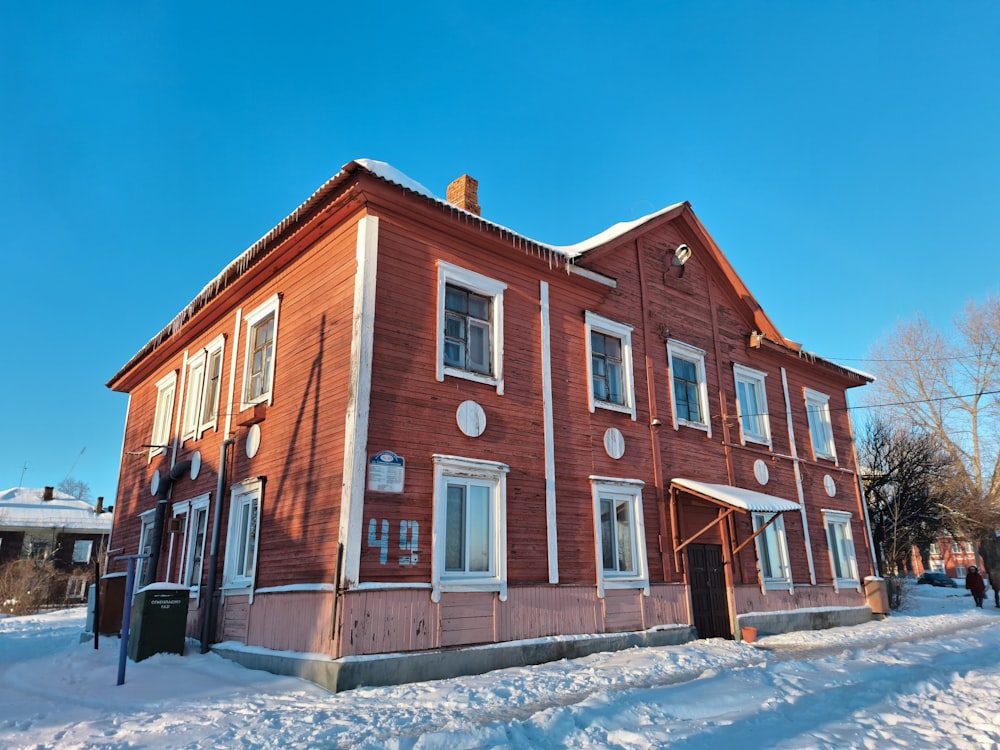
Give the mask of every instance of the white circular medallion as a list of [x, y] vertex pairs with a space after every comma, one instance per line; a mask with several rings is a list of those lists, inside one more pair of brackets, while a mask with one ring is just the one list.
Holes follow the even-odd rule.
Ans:
[[757, 482], [762, 485], [766, 485], [769, 480], [769, 471], [766, 463], [763, 460], [759, 459], [754, 462], [754, 475]]
[[159, 470], [157, 468], [154, 472], [151, 478], [150, 485], [150, 489], [151, 495], [155, 496], [157, 494], [159, 486], [161, 479]]
[[832, 498], [836, 495], [836, 485], [834, 479], [828, 474], [824, 476], [824, 488], [828, 496]]
[[258, 453], [261, 439], [261, 430], [259, 424], [254, 424], [248, 429], [245, 448], [247, 457], [252, 458]]
[[456, 418], [460, 431], [465, 435], [471, 437], [478, 437], [482, 435], [486, 427], [486, 416], [484, 410], [476, 401], [468, 400], [461, 403], [457, 409]]
[[613, 459], [619, 459], [624, 455], [625, 449], [624, 437], [618, 428], [612, 427], [606, 430], [603, 441], [606, 452]]
[[191, 460], [190, 475], [192, 480], [197, 479], [198, 475], [199, 475], [202, 461], [201, 458], [200, 451], [197, 451], [192, 455]]

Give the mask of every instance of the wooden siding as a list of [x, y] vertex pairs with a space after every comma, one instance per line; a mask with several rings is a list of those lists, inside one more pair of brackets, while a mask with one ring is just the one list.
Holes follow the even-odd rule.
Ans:
[[791, 594], [784, 591], [769, 591], [763, 594], [758, 587], [735, 587], [734, 595], [737, 614], [745, 614], [753, 612], [774, 612], [810, 608], [841, 607], [857, 607], [866, 605], [867, 601], [863, 591], [859, 592], [855, 589], [841, 589], [839, 592], [828, 586], [797, 586]]
[[321, 654], [330, 654], [332, 649], [332, 630], [333, 592], [289, 591], [287, 592], [259, 593], [255, 595], [246, 640], [247, 645], [260, 646], [278, 650], [289, 650]]
[[[150, 442], [159, 380], [171, 371], [179, 373], [172, 426], [184, 404], [184, 352], [193, 355], [221, 334], [226, 336], [221, 388], [225, 403], [216, 428], [179, 445], [177, 462], [201, 453], [202, 473], [173, 483], [171, 503], [209, 494], [214, 511], [222, 440], [235, 437], [225, 470], [219, 579], [222, 583], [230, 485], [248, 478], [263, 477], [256, 588], [336, 582], [346, 414], [349, 397], [357, 220], [366, 214], [380, 217], [370, 397], [366, 455], [390, 449], [407, 461], [403, 493], [365, 492], [358, 577], [338, 601], [337, 638], [331, 643], [332, 594], [291, 593], [225, 597], [219, 625], [222, 637], [272, 648], [291, 648], [343, 655], [415, 650], [561, 634], [612, 632], [691, 622], [683, 573], [674, 569], [667, 489], [675, 476], [741, 486], [805, 504], [805, 514], [784, 515], [795, 590], [794, 607], [852, 600], [850, 591], [833, 595], [822, 509], [850, 512], [859, 569], [863, 577], [872, 567], [856, 481], [845, 390], [858, 381], [777, 344], [751, 345], [761, 319], [728, 270], [717, 265], [695, 218], [685, 212], [580, 258], [587, 268], [615, 279], [614, 288], [583, 279], [469, 222], [464, 222], [373, 178], [362, 178], [362, 192], [316, 210], [306, 225], [286, 234], [275, 251], [191, 318], [121, 382], [131, 395], [112, 548], [136, 552], [141, 513], [156, 506], [148, 486], [154, 471], [167, 472], [168, 456], [149, 459], [137, 446]], [[436, 605], [426, 588], [349, 588], [358, 584], [421, 584], [431, 582], [434, 453], [507, 463], [507, 602], [490, 592], [445, 592]], [[437, 264], [439, 260], [483, 274], [504, 284], [503, 388], [450, 376], [437, 380]], [[650, 592], [610, 589], [597, 598], [598, 566], [591, 475], [641, 481]], [[588, 405], [586, 313], [591, 312], [631, 328], [635, 416]], [[248, 411], [240, 409], [248, 326], [235, 322], [275, 295], [281, 295], [272, 402], [261, 423], [261, 451], [251, 459], [245, 449]], [[667, 339], [703, 349], [711, 432], [673, 424]], [[539, 285], [548, 284], [559, 586], [549, 585]], [[737, 419], [734, 362], [764, 372], [772, 445], [742, 444]], [[813, 458], [803, 388], [829, 394], [838, 461]], [[752, 599], [758, 577], [755, 546], [751, 543], [733, 559], [729, 578], [748, 606], [774, 606], [781, 594]], [[737, 513], [699, 538], [699, 542], [736, 545], [753, 534], [749, 515]], [[718, 506], [688, 498], [679, 502], [682, 539], [699, 530], [719, 514]], [[488, 426], [479, 438], [468, 437], [457, 428], [456, 409], [470, 399], [484, 408]], [[622, 432], [626, 453], [616, 460], [604, 451], [604, 434], [612, 427]], [[681, 275], [670, 263], [670, 251], [683, 241], [694, 250]], [[768, 465], [770, 480], [759, 486], [752, 470], [757, 459]], [[818, 585], [810, 588], [808, 536]], [[401, 546], [404, 529], [411, 539], [419, 529], [417, 548]], [[823, 489], [828, 474], [838, 485], [833, 499]], [[787, 426], [784, 377], [795, 441]], [[168, 573], [165, 542], [158, 576]]]

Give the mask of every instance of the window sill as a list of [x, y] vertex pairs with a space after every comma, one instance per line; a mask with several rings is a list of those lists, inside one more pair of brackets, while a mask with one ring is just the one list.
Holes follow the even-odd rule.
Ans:
[[643, 578], [627, 577], [608, 577], [606, 574], [602, 581], [604, 589], [613, 589], [617, 590], [628, 589], [643, 589], [648, 595], [649, 587], [649, 583], [647, 579]]
[[597, 400], [595, 399], [593, 403], [594, 410], [599, 409], [621, 413], [630, 416], [634, 421], [635, 417], [634, 409], [631, 406], [617, 403]]
[[479, 578], [460, 579], [454, 578], [440, 580], [437, 584], [433, 586], [432, 597], [433, 601], [439, 601], [441, 593], [478, 592], [497, 592], [501, 601], [507, 601], [507, 582], [494, 578], [487, 579]]
[[447, 366], [443, 366], [443, 375], [480, 383], [494, 387], [502, 396], [502, 385], [500, 380], [493, 376]]
[[709, 424], [692, 422], [686, 420], [680, 419], [676, 421], [677, 429], [681, 427], [686, 427], [698, 430], [704, 432], [710, 436], [710, 429]]

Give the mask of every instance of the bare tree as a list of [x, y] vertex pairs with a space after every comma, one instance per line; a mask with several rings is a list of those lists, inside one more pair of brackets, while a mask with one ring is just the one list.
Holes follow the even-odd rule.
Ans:
[[90, 486], [81, 480], [78, 480], [71, 477], [67, 477], [58, 485], [57, 489], [61, 492], [71, 495], [79, 500], [90, 501], [91, 491]]
[[1000, 508], [1000, 298], [990, 297], [981, 305], [969, 301], [956, 321], [954, 333], [949, 336], [932, 326], [922, 317], [900, 324], [891, 336], [873, 348], [872, 358], [880, 362], [879, 380], [868, 396], [875, 402], [885, 404], [887, 417], [910, 425], [934, 437], [954, 459], [956, 470], [948, 489], [950, 507], [956, 515], [963, 518], [965, 532], [978, 537], [996, 528], [995, 514]]
[[956, 471], [945, 489], [951, 515], [963, 534], [976, 540], [994, 591], [1000, 587], [1000, 482], [1000, 298], [991, 295], [982, 305], [970, 301], [956, 320], [953, 335], [946, 335], [921, 318], [900, 324], [892, 336], [873, 348], [872, 357], [881, 363], [880, 380], [868, 395], [873, 401], [892, 404], [887, 407], [889, 416], [933, 435], [954, 459]]
[[910, 551], [915, 547], [919, 549], [926, 565], [931, 543], [941, 536], [953, 532], [953, 517], [947, 505], [946, 489], [951, 483], [954, 471], [952, 459], [933, 436], [915, 429], [891, 423], [881, 415], [876, 415], [867, 423], [859, 442], [859, 457], [862, 465], [863, 481], [879, 571], [884, 575], [902, 575], [910, 566]]

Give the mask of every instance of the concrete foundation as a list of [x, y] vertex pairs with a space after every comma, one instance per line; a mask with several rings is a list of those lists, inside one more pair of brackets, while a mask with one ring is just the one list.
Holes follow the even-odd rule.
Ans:
[[870, 606], [856, 607], [810, 609], [776, 612], [760, 612], [744, 614], [737, 617], [737, 633], [741, 627], [754, 627], [758, 637], [805, 630], [820, 630], [834, 627], [858, 625], [875, 619]]
[[212, 651], [249, 668], [303, 678], [334, 692], [365, 686], [382, 686], [484, 673], [498, 669], [536, 664], [637, 647], [678, 645], [697, 639], [694, 627], [683, 625], [636, 632], [518, 641], [492, 645], [429, 651], [327, 659], [315, 655], [229, 647], [224, 643], [212, 645]]

